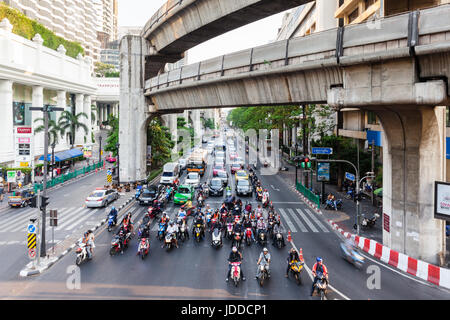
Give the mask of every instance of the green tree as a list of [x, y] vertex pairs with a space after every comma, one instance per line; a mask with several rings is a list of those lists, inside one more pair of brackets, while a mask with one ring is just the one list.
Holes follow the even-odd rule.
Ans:
[[108, 133], [108, 135], [106, 141], [106, 145], [104, 149], [105, 151], [109, 151], [112, 152], [113, 156], [117, 156], [117, 148], [116, 146], [119, 142], [119, 119], [113, 115], [111, 114], [109, 117], [108, 124], [111, 128], [111, 129]]
[[[48, 141], [49, 145], [55, 144], [55, 145], [59, 143], [59, 136], [63, 137], [64, 133], [61, 126], [59, 126], [57, 122], [53, 120], [49, 120], [48, 125]], [[43, 118], [38, 118], [34, 120], [35, 124], [37, 122], [42, 122], [42, 124], [35, 128], [35, 133], [43, 132], [45, 131], [44, 120]]]
[[147, 145], [151, 145], [152, 155], [151, 162], [152, 164], [151, 169], [159, 168], [171, 159], [171, 151], [175, 144], [172, 140], [171, 134], [169, 128], [161, 125], [161, 119], [156, 117], [150, 121], [147, 131]]
[[67, 111], [63, 111], [58, 121], [58, 125], [61, 129], [63, 136], [68, 130], [70, 137], [70, 143], [72, 148], [74, 147], [75, 139], [76, 132], [81, 128], [84, 132], [86, 137], [88, 135], [89, 129], [83, 122], [82, 117], [88, 119], [88, 116], [83, 111], [77, 114], [73, 114], [72, 112]]
[[106, 77], [108, 74], [110, 78], [112, 73], [113, 74], [117, 72], [114, 65], [100, 62], [95, 62], [94, 65], [94, 72], [97, 78], [98, 77]]

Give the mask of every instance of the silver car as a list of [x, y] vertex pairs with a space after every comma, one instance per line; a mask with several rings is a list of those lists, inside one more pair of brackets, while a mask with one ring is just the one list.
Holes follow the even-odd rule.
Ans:
[[105, 207], [110, 203], [118, 199], [119, 198], [119, 194], [116, 190], [112, 189], [97, 189], [94, 191], [86, 198], [85, 203], [86, 207]]

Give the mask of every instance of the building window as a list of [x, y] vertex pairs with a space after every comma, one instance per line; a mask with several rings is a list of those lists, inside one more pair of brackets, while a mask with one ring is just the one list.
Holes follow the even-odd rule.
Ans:
[[370, 125], [377, 125], [379, 124], [377, 118], [376, 114], [374, 112], [370, 111], [368, 111], [367, 114], [367, 123]]
[[371, 5], [375, 4], [376, 0], [364, 0], [365, 7], [364, 5], [365, 10], [367, 10]]
[[13, 125], [16, 126], [31, 126], [31, 121], [32, 121], [30, 108], [32, 104], [31, 103], [17, 102], [13, 102]]
[[359, 14], [358, 8], [356, 8], [353, 12], [349, 14], [348, 19], [350, 25], [354, 20], [356, 20], [358, 18]]

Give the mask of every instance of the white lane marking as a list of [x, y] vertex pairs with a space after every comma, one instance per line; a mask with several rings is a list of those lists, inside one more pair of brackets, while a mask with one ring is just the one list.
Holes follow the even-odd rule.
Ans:
[[70, 213], [67, 213], [67, 215], [63, 217], [60, 218], [58, 222], [64, 222], [60, 224], [59, 224], [56, 230], [60, 230], [66, 227], [75, 220], [80, 218], [79, 214], [81, 211], [85, 212], [89, 212], [89, 209], [83, 208], [84, 207], [80, 207], [76, 209], [74, 208], [70, 208], [74, 211], [70, 211]]
[[288, 210], [295, 221], [300, 228], [302, 232], [309, 232], [309, 231], [306, 227], [300, 220], [296, 215], [292, 208], [288, 208], [287, 210]]
[[[321, 228], [323, 232], [329, 232], [329, 231], [318, 219], [309, 209], [304, 209], [307, 213], [319, 227], [320, 228]], [[298, 208], [297, 210], [299, 210]]]
[[276, 188], [272, 185], [271, 186], [275, 191], [279, 191], [281, 190]]
[[[23, 231], [21, 230], [26, 231], [27, 225], [32, 222], [29, 221], [30, 217], [31, 216], [20, 216], [20, 218], [18, 219], [16, 219], [12, 222], [5, 228], [0, 232], [6, 232]], [[36, 221], [35, 224], [37, 224]]]
[[281, 214], [291, 230], [293, 231], [291, 232], [297, 232], [297, 230], [294, 225], [289, 218], [286, 212], [285, 212], [283, 208], [279, 208], [279, 210]]
[[317, 229], [300, 209], [296, 209], [299, 214], [300, 214], [302, 218], [306, 223], [312, 230], [312, 231], [316, 233], [319, 232], [318, 229]]

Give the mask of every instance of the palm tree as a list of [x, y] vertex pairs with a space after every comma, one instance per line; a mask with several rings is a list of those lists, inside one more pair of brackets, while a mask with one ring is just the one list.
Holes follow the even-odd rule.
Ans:
[[69, 131], [70, 137], [70, 143], [73, 149], [74, 146], [76, 130], [77, 132], [81, 128], [84, 132], [87, 137], [89, 130], [88, 126], [82, 122], [82, 117], [88, 118], [87, 114], [83, 112], [77, 113], [79, 114], [74, 114], [68, 111], [63, 111], [58, 121], [58, 124], [61, 128], [63, 135], [67, 131]]
[[[64, 134], [64, 133], [61, 126], [59, 126], [57, 122], [53, 120], [49, 120], [48, 125], [48, 141], [49, 145], [55, 145], [59, 143], [59, 134], [62, 138]], [[45, 127], [44, 124], [42, 124], [35, 128], [35, 132], [37, 133], [45, 131]], [[40, 122], [38, 121], [44, 122], [44, 118], [38, 118], [33, 121], [35, 122]]]

